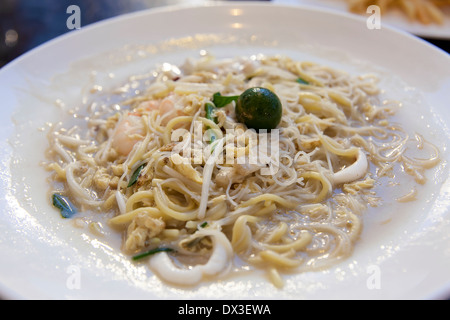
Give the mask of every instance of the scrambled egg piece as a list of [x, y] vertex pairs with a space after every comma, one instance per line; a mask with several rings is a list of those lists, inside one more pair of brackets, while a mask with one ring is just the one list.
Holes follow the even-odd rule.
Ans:
[[125, 249], [130, 252], [132, 252], [143, 248], [147, 245], [149, 240], [160, 234], [165, 228], [165, 223], [160, 219], [156, 219], [149, 216], [145, 214], [138, 214], [133, 220], [128, 227], [127, 232], [127, 238], [125, 244]]
[[174, 164], [174, 168], [180, 173], [186, 177], [193, 181], [201, 184], [203, 181], [198, 171], [195, 170], [190, 163], [184, 163], [184, 159], [178, 154], [173, 154], [171, 157], [172, 163]]

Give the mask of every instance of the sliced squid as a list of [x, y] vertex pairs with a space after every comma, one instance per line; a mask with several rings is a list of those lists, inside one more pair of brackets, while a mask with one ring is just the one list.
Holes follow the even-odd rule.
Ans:
[[233, 250], [229, 241], [221, 231], [210, 229], [202, 229], [197, 232], [199, 237], [205, 236], [209, 236], [212, 238], [213, 246], [213, 251], [207, 263], [203, 265], [197, 265], [189, 269], [182, 269], [176, 266], [168, 255], [164, 252], [159, 253], [150, 259], [150, 268], [153, 270], [164, 280], [174, 284], [191, 286], [200, 282], [204, 276], [211, 276], [225, 273], [229, 270], [230, 264], [233, 254]]
[[351, 165], [333, 174], [331, 178], [332, 183], [336, 185], [346, 183], [352, 182], [359, 179], [363, 178], [367, 172], [368, 168], [368, 162], [366, 156], [360, 148], [359, 150], [356, 161]]

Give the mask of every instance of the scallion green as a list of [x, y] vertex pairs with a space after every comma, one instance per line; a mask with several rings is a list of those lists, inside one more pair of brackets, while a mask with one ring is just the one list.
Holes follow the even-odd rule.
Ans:
[[238, 96], [222, 96], [221, 93], [218, 92], [213, 95], [213, 101], [214, 105], [218, 108], [221, 108], [225, 106], [234, 101], [238, 101], [236, 100], [240, 97]]
[[300, 77], [298, 78], [297, 78], [296, 82], [302, 84], [307, 85], [311, 84], [309, 82], [305, 80]]
[[130, 187], [134, 185], [137, 181], [143, 168], [144, 168], [146, 164], [143, 164], [137, 168], [132, 175], [128, 184], [127, 187]]
[[77, 211], [73, 204], [72, 204], [68, 198], [56, 193], [52, 195], [52, 200], [53, 204], [56, 208], [60, 209], [61, 215], [64, 218], [71, 218], [75, 213], [76, 215]]
[[134, 261], [139, 260], [144, 258], [155, 254], [161, 252], [170, 252], [174, 251], [174, 249], [166, 247], [162, 247], [160, 248], [155, 248], [143, 253], [133, 256], [133, 258], [132, 258]]

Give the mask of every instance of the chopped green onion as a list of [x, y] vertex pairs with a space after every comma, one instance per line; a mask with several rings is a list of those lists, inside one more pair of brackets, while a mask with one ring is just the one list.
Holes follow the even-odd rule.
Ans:
[[237, 100], [240, 97], [238, 96], [223, 96], [218, 92], [213, 95], [213, 101], [214, 105], [218, 108], [221, 108], [227, 105], [232, 102]]
[[52, 197], [53, 205], [61, 211], [61, 216], [64, 218], [71, 218], [74, 214], [78, 213], [76, 209], [70, 201], [65, 197], [59, 194], [54, 193]]
[[217, 125], [218, 121], [217, 117], [214, 117], [215, 110], [216, 108], [214, 104], [210, 102], [208, 102], [205, 104], [206, 118], [208, 119], [215, 122]]
[[160, 252], [171, 252], [175, 250], [170, 248], [164, 247], [161, 248], [156, 248], [143, 253], [137, 255], [132, 258], [134, 261], [139, 260], [146, 257], [153, 255]]
[[310, 84], [309, 82], [305, 80], [300, 77], [298, 78], [297, 78], [296, 82], [300, 83], [301, 84], [309, 85]]
[[143, 168], [144, 168], [146, 164], [143, 164], [137, 168], [132, 175], [129, 182], [127, 187], [130, 187], [134, 185], [137, 181]]
[[[218, 121], [217, 117], [214, 117], [215, 109], [216, 109], [215, 105], [211, 102], [206, 102], [205, 105], [206, 118], [216, 123], [217, 125]], [[214, 131], [208, 126], [207, 125], [207, 130], [210, 135], [210, 141], [208, 142], [213, 143], [216, 139], [217, 141], [217, 137]]]
[[[209, 142], [210, 144], [216, 141], [217, 139], [217, 137], [213, 129], [208, 128], [207, 131], [207, 132], [209, 135]], [[214, 150], [213, 148], [212, 151]]]
[[201, 228], [205, 228], [208, 224], [209, 223], [205, 222], [200, 225]]

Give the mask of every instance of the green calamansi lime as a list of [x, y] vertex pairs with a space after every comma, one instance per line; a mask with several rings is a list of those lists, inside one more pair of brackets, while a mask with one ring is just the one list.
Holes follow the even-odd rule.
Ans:
[[276, 94], [266, 88], [258, 87], [254, 87], [244, 91], [239, 97], [236, 104], [236, 116], [238, 121], [244, 124], [249, 128], [252, 128], [257, 130], [261, 129], [265, 129], [269, 130], [277, 127], [281, 120], [282, 114], [282, 105], [280, 100]]

